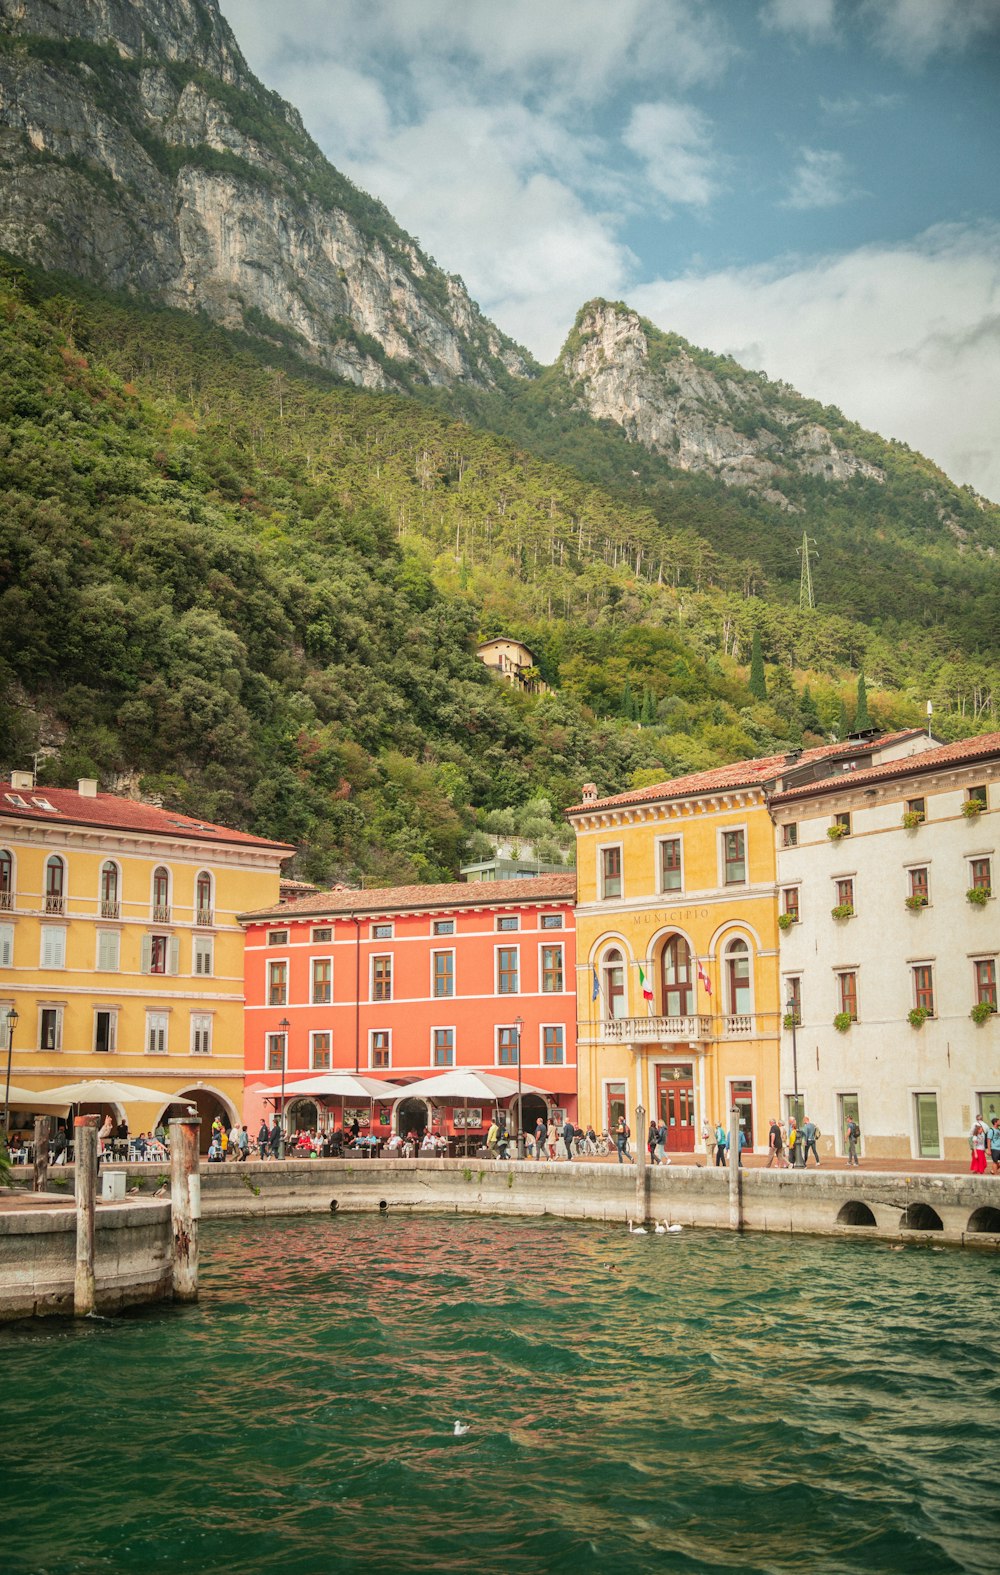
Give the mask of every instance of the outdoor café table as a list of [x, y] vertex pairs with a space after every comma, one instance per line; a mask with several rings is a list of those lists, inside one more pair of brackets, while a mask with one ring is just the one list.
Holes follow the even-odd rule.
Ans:
[[380, 1141], [375, 1137], [369, 1138], [359, 1137], [347, 1152], [358, 1153], [363, 1157], [370, 1159], [377, 1156]]

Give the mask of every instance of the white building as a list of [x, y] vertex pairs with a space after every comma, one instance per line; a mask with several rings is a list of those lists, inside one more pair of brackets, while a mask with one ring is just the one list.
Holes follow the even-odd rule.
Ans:
[[781, 1086], [786, 1115], [795, 1107], [819, 1124], [826, 1149], [844, 1153], [844, 1123], [853, 1113], [862, 1128], [862, 1152], [870, 1156], [967, 1157], [968, 1136], [975, 1114], [1000, 1113], [1000, 1017], [995, 1015], [1000, 927], [995, 892], [1000, 822], [1000, 732], [921, 752], [835, 778], [799, 785], [771, 797], [776, 834], [784, 1000], [798, 1002], [797, 1027], [782, 1034]]

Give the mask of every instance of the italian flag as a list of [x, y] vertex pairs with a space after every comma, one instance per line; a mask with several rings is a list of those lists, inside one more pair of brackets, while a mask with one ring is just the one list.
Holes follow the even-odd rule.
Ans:
[[640, 984], [644, 1000], [648, 1002], [652, 1002], [654, 998], [653, 991], [648, 985], [641, 964], [638, 968]]

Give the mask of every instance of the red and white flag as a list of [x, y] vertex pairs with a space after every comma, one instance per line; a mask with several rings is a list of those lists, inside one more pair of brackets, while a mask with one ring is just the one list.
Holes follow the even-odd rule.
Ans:
[[712, 995], [712, 988], [710, 978], [699, 960], [697, 964], [697, 975], [700, 982], [703, 986], [708, 996]]

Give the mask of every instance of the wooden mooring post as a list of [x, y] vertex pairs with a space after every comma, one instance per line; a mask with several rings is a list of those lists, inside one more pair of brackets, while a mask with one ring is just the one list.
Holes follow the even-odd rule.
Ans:
[[172, 1117], [169, 1122], [170, 1144], [172, 1229], [173, 1241], [173, 1296], [176, 1301], [191, 1302], [198, 1299], [198, 1225], [201, 1215], [201, 1198], [199, 1152], [200, 1116]]
[[76, 1231], [76, 1260], [74, 1284], [74, 1316], [83, 1317], [94, 1313], [96, 1304], [95, 1253], [95, 1218], [97, 1167], [97, 1130], [99, 1117], [95, 1115], [74, 1116]]
[[636, 1204], [637, 1224], [645, 1226], [649, 1213], [649, 1168], [647, 1163], [648, 1157], [646, 1145], [646, 1115], [645, 1106], [638, 1104], [635, 1111], [636, 1137]]
[[35, 1117], [34, 1128], [33, 1186], [33, 1192], [45, 1192], [48, 1188], [48, 1175], [50, 1151], [51, 1117], [47, 1116]]
[[733, 1107], [730, 1113], [729, 1144], [729, 1223], [732, 1230], [739, 1232], [743, 1229], [742, 1173], [740, 1165], [740, 1121], [738, 1107]]

